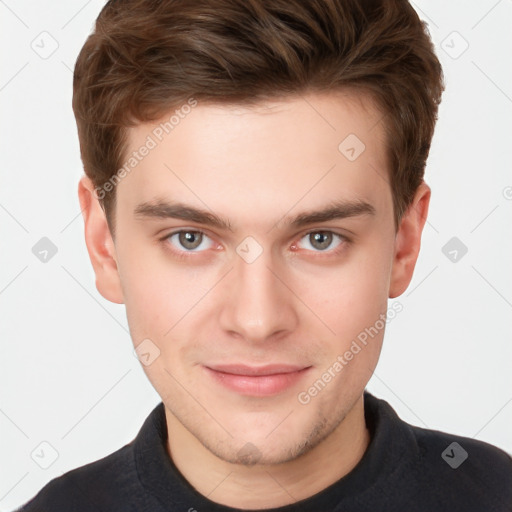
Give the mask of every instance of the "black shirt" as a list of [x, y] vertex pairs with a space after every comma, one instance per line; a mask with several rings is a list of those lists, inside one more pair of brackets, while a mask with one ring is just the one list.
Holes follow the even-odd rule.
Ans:
[[[387, 402], [364, 391], [365, 418], [371, 440], [363, 457], [352, 471], [336, 482], [315, 495], [290, 505], [265, 510], [269, 512], [389, 512], [393, 511], [422, 512], [491, 512], [512, 511], [512, 458], [505, 452], [489, 444], [469, 438], [413, 426], [401, 420]], [[128, 444], [104, 458], [73, 470], [51, 481], [29, 502], [19, 510], [23, 512], [234, 512], [241, 510], [217, 504], [197, 492], [180, 473], [166, 451], [167, 432], [164, 406], [161, 402], [147, 418], [136, 438]]]

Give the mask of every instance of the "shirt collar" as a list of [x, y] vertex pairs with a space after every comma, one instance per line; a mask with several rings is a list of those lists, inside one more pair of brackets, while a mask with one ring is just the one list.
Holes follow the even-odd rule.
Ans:
[[[387, 402], [374, 396], [365, 390], [364, 395], [365, 421], [370, 433], [370, 443], [362, 458], [353, 470], [339, 480], [313, 496], [293, 504], [272, 509], [265, 509], [266, 512], [297, 512], [332, 509], [333, 503], [347, 504], [358, 495], [379, 490], [386, 492], [385, 479], [400, 465], [407, 461], [411, 462], [419, 457], [419, 450], [413, 433], [409, 425], [401, 420]], [[202, 495], [182, 476], [165, 449], [168, 436], [164, 405], [161, 401], [153, 410], [145, 421], [134, 442], [134, 454], [138, 476], [145, 489], [154, 496], [169, 510], [208, 510], [212, 512], [235, 512], [240, 510], [215, 503]]]

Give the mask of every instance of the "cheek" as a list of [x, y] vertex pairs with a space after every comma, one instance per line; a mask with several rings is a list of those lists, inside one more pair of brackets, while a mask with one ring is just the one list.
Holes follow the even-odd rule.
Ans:
[[191, 268], [187, 269], [185, 265], [171, 264], [163, 251], [153, 249], [146, 254], [142, 251], [136, 253], [132, 251], [125, 252], [118, 265], [122, 284], [128, 321], [134, 342], [149, 337], [164, 341], [178, 322], [189, 315], [195, 305], [208, 289], [206, 276]]
[[330, 269], [323, 269], [311, 282], [315, 283], [314, 287], [310, 287], [308, 293], [305, 288], [303, 293], [307, 293], [310, 301], [318, 315], [330, 328], [337, 343], [347, 344], [366, 328], [371, 326], [378, 320], [380, 315], [386, 312], [392, 259], [392, 247], [389, 241], [384, 238], [371, 244], [354, 248], [344, 263]]

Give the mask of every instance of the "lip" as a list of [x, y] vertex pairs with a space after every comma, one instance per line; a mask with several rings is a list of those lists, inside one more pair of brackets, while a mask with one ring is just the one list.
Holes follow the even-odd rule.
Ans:
[[202, 366], [205, 370], [216, 382], [237, 393], [248, 396], [271, 396], [282, 392], [294, 385], [300, 380], [311, 367], [289, 365], [285, 364], [275, 364], [255, 367], [242, 364], [231, 364], [229, 365], [218, 365]]

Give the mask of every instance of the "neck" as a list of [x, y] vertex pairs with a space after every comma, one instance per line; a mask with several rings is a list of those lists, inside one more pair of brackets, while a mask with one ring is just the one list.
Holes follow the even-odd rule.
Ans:
[[175, 465], [188, 482], [201, 494], [214, 502], [235, 508], [257, 509], [274, 508], [291, 504], [314, 495], [331, 485], [350, 472], [362, 458], [370, 441], [370, 436], [364, 420], [364, 403], [362, 395], [354, 406], [332, 433], [312, 449], [294, 460], [274, 465], [260, 465], [248, 466], [233, 464], [220, 459], [208, 450], [166, 409], [168, 436], [167, 450]]

